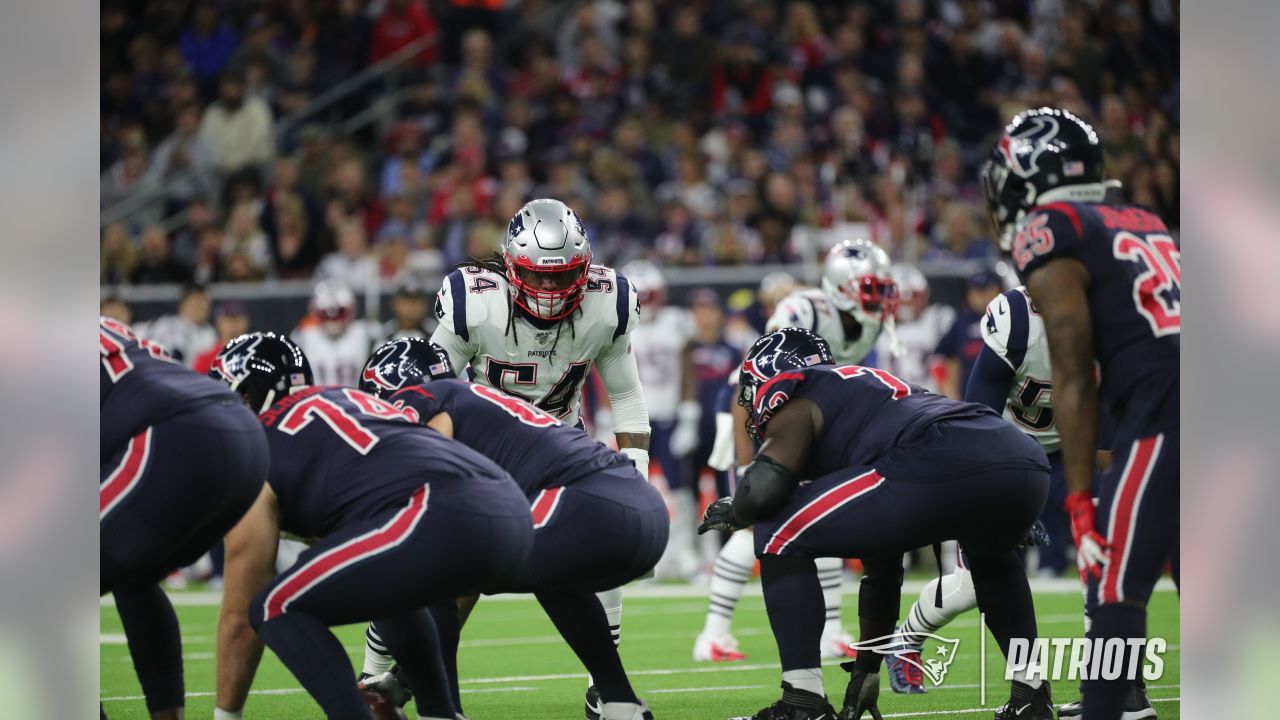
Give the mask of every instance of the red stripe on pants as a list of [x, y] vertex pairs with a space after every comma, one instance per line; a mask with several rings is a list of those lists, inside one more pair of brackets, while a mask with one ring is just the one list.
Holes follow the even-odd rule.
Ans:
[[765, 548], [765, 554], [778, 554], [810, 527], [832, 511], [880, 485], [885, 480], [878, 472], [872, 470], [849, 480], [844, 482], [825, 492], [809, 503], [779, 526]]
[[289, 604], [320, 582], [348, 566], [398, 546], [413, 532], [426, 510], [429, 487], [424, 486], [410, 497], [409, 504], [379, 528], [352, 539], [313, 558], [295, 571], [268, 594], [265, 601], [265, 620], [270, 620], [284, 612]]
[[1163, 436], [1159, 435], [1137, 440], [1120, 481], [1113, 504], [1107, 536], [1110, 552], [1101, 587], [1101, 603], [1118, 603], [1122, 598], [1121, 575], [1131, 549], [1133, 531], [1137, 521], [1137, 510], [1156, 458], [1156, 450]]
[[561, 487], [543, 489], [536, 497], [531, 507], [531, 512], [534, 529], [540, 529], [548, 523], [557, 506], [564, 487]]
[[152, 428], [148, 427], [140, 433], [129, 440], [122, 462], [100, 486], [100, 521], [136, 486], [146, 468], [150, 456], [152, 432]]

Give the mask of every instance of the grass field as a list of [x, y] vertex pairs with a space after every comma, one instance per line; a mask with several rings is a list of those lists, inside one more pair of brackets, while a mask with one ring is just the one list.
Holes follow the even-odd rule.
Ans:
[[[720, 720], [735, 715], [748, 715], [779, 697], [777, 654], [756, 585], [741, 602], [734, 628], [749, 659], [731, 664], [693, 663], [691, 645], [703, 622], [706, 601], [681, 588], [638, 588], [624, 603], [622, 655], [635, 687], [660, 720]], [[471, 719], [570, 720], [581, 718], [584, 672], [531, 597], [482, 599], [463, 632], [460, 666], [464, 708]], [[943, 684], [922, 696], [893, 696], [884, 677], [880, 706], [886, 717], [989, 717], [1007, 698], [1007, 684], [1002, 678], [1003, 660], [989, 634], [985, 643], [988, 673], [986, 707], [980, 705], [980, 646], [977, 613], [963, 616], [940, 634], [961, 639], [957, 655]], [[208, 718], [213, 707], [216, 607], [201, 596], [178, 597], [188, 691], [187, 717]], [[114, 607], [101, 609], [101, 695], [110, 720], [145, 720], [147, 716]], [[323, 717], [318, 707], [300, 688], [290, 673], [268, 652], [258, 673], [244, 716], [248, 719], [288, 720]], [[1150, 605], [1149, 634], [1168, 639], [1164, 677], [1150, 684], [1150, 693], [1161, 720], [1179, 718], [1180, 651], [1178, 602], [1174, 592], [1157, 592]], [[1038, 592], [1035, 599], [1042, 636], [1075, 636], [1082, 633], [1079, 592]], [[363, 627], [350, 626], [336, 629], [357, 668], [363, 651]], [[826, 668], [826, 690], [838, 707], [848, 676], [834, 664]], [[1076, 698], [1074, 682], [1055, 683], [1055, 702]], [[846, 600], [846, 622], [852, 620], [857, 599]], [[916, 598], [915, 591], [904, 591], [904, 609]]]

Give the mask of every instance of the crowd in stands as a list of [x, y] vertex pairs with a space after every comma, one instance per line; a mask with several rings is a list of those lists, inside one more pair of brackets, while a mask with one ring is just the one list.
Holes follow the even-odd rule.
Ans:
[[[481, 0], [225, 0], [104, 0], [102, 8], [101, 208], [131, 208], [101, 229], [101, 282], [110, 285], [339, 277], [357, 289], [375, 275], [389, 284], [497, 249], [509, 217], [531, 196], [556, 196], [578, 210], [587, 222], [598, 262], [617, 264], [643, 256], [673, 267], [795, 261], [798, 229], [859, 223], [898, 259], [935, 262], [995, 257], [976, 172], [1005, 120], [1024, 107], [1064, 106], [1093, 121], [1104, 141], [1109, 175], [1122, 181], [1128, 199], [1150, 207], [1177, 226], [1179, 169], [1177, 0], [893, 0], [772, 2], [768, 0], [619, 0], [492, 2]], [[393, 73], [317, 113], [298, 115], [327, 90], [386, 60], [399, 63]], [[346, 135], [342, 123], [372, 108], [387, 108], [387, 117]]]

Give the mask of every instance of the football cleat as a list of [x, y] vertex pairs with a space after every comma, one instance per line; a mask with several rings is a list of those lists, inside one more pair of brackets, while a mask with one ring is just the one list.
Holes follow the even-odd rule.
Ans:
[[868, 673], [856, 667], [854, 662], [841, 663], [841, 668], [849, 672], [851, 676], [846, 689], [843, 707], [838, 716], [838, 720], [861, 720], [865, 714], [873, 720], [883, 720], [878, 704], [879, 682], [879, 672]]
[[[1141, 680], [1132, 686], [1121, 715], [1121, 720], [1153, 720], [1157, 718], [1157, 714], [1148, 697], [1146, 691], [1145, 685]], [[1081, 700], [1058, 706], [1058, 718], [1063, 719], [1083, 718], [1083, 706]]]
[[[587, 689], [584, 700], [584, 713], [586, 720], [602, 720], [604, 713], [604, 702], [601, 697], [599, 692], [595, 685], [591, 685]], [[654, 720], [654, 715], [644, 702], [641, 700], [639, 717], [643, 720]]]
[[1049, 683], [1045, 680], [1039, 688], [1033, 689], [1029, 686], [1015, 680], [1012, 684], [1010, 700], [1005, 705], [998, 708], [994, 716], [994, 720], [1054, 720], [1054, 710]]
[[[824, 696], [793, 688], [788, 682], [782, 682], [783, 698], [751, 716], [739, 716], [729, 720], [835, 720], [835, 712]], [[797, 704], [791, 700], [805, 701], [803, 705]]]
[[821, 658], [826, 659], [852, 659], [857, 657], [857, 651], [853, 646], [854, 640], [848, 632], [842, 632], [823, 635], [820, 642]]
[[894, 693], [903, 694], [922, 694], [926, 693], [920, 656], [918, 652], [901, 653], [902, 657], [894, 655], [885, 655], [885, 661], [889, 671], [890, 686]]
[[361, 673], [358, 679], [358, 687], [377, 693], [397, 707], [404, 707], [408, 701], [412, 698], [412, 694], [403, 683], [402, 678], [397, 675], [399, 670], [398, 666], [390, 671], [376, 675], [370, 675], [366, 673]]
[[695, 641], [693, 652], [693, 660], [700, 662], [732, 662], [745, 660], [746, 656], [739, 649], [738, 641], [732, 635], [726, 634], [716, 637], [702, 632]]

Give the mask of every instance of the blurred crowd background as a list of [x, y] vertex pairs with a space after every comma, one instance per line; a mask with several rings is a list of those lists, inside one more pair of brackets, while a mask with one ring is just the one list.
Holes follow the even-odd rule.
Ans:
[[597, 262], [616, 265], [644, 257], [669, 268], [812, 262], [827, 231], [853, 228], [889, 249], [894, 258], [934, 268], [995, 258], [976, 172], [1005, 121], [1022, 108], [1047, 104], [1069, 108], [1094, 122], [1105, 143], [1109, 174], [1123, 182], [1127, 196], [1179, 224], [1178, 0], [892, 0], [771, 2], [767, 0], [613, 0], [504, 2], [500, 0], [103, 0], [101, 19], [101, 281], [104, 286], [338, 278], [358, 291], [372, 279], [390, 288], [419, 276], [431, 287], [450, 263], [496, 250], [508, 219], [527, 198], [554, 195], [586, 218]]

